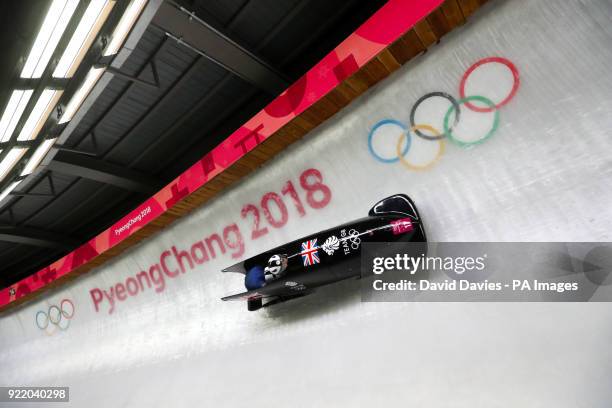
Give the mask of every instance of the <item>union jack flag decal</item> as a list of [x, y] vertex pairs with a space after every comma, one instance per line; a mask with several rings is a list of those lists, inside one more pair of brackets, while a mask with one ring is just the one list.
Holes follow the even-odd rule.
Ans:
[[302, 251], [300, 253], [302, 257], [304, 266], [309, 266], [320, 263], [319, 254], [318, 256], [317, 238], [310, 240], [301, 244]]

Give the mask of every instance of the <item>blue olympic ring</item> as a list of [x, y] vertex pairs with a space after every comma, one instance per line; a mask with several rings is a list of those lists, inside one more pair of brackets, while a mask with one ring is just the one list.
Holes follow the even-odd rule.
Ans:
[[375, 124], [375, 125], [370, 131], [368, 137], [368, 146], [369, 150], [373, 157], [383, 163], [394, 163], [400, 161], [399, 157], [389, 159], [379, 156], [374, 150], [372, 143], [373, 138], [374, 134], [381, 126], [388, 125], [395, 125], [400, 127], [406, 135], [406, 145], [402, 152], [402, 155], [405, 156], [409, 150], [411, 145], [411, 141], [410, 132], [408, 128], [401, 122], [397, 120], [393, 119], [384, 119]]

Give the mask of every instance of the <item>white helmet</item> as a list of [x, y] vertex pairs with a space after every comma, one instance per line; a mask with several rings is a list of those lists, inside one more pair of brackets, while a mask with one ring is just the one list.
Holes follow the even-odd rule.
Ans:
[[286, 269], [287, 264], [287, 260], [286, 256], [274, 255], [269, 259], [267, 267], [264, 270], [266, 277], [268, 275], [272, 275], [271, 277], [275, 278], [279, 277], [282, 272]]

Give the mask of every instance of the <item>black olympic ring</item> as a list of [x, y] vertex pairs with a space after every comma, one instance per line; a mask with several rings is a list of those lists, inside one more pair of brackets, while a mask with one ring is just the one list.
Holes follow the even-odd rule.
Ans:
[[[425, 94], [418, 99], [413, 106], [410, 113], [410, 124], [416, 135], [427, 140], [440, 140], [445, 138], [449, 135], [446, 133], [451, 133], [454, 127], [458, 124], [460, 117], [460, 107], [458, 101], [451, 95], [445, 92], [436, 91]], [[449, 131], [436, 135], [431, 136], [423, 133], [416, 127], [415, 117], [416, 111], [419, 105], [425, 100], [432, 97], [441, 97], [449, 100], [454, 108], [454, 112], [455, 112], [453, 124], [449, 127]]]
[[[44, 330], [48, 334], [54, 334], [48, 332], [49, 324], [52, 324], [61, 330], [66, 330], [70, 326], [70, 322], [74, 315], [75, 309], [73, 302], [68, 299], [64, 299], [60, 302], [60, 306], [54, 305], [49, 306], [47, 312], [42, 311], [38, 311], [35, 316], [35, 321], [37, 326], [40, 330]], [[43, 316], [44, 323], [40, 322], [39, 316]], [[64, 319], [67, 323], [64, 325], [60, 324]], [[70, 308], [64, 307], [69, 304]]]

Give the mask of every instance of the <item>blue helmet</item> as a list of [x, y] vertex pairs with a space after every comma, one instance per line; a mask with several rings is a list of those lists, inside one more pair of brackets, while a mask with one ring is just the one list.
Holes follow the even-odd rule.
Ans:
[[245, 286], [247, 290], [252, 290], [262, 288], [265, 284], [265, 275], [264, 268], [258, 265], [249, 269], [245, 276]]

